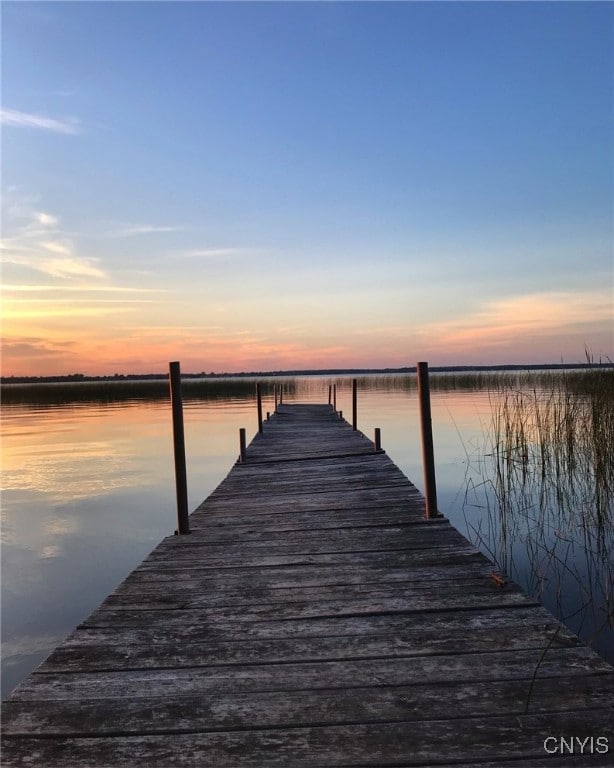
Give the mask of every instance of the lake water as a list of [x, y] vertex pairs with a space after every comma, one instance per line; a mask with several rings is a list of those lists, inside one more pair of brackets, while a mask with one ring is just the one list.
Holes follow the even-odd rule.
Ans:
[[[168, 401], [134, 400], [122, 402], [44, 405], [7, 405], [3, 407], [2, 586], [2, 697], [30, 672], [137, 566], [162, 538], [172, 533], [176, 525], [171, 413]], [[540, 595], [545, 605], [604, 656], [614, 663], [612, 544], [611, 506], [606, 527], [595, 534], [571, 519], [563, 532], [560, 510], [551, 510], [536, 528], [537, 515], [507, 509], [503, 520], [488, 472], [484, 435], [491, 421], [493, 393], [484, 390], [432, 391], [432, 409], [439, 510], [526, 589]], [[223, 479], [238, 456], [238, 428], [246, 427], [249, 442], [258, 427], [253, 393], [208, 400], [185, 400], [184, 413], [190, 510], [195, 508]], [[358, 428], [371, 438], [375, 427], [381, 427], [383, 448], [410, 479], [423, 491], [417, 397], [391, 377], [379, 376], [358, 389]], [[330, 377], [312, 377], [295, 383], [285, 401], [326, 402]], [[351, 419], [351, 379], [337, 379], [337, 408]], [[272, 396], [263, 400], [264, 411], [274, 411]]]

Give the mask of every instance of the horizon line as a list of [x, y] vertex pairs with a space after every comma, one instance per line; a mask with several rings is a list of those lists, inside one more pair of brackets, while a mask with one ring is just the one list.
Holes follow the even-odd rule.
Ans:
[[[361, 368], [354, 367], [346, 368], [301, 369], [230, 372], [181, 372], [182, 378], [220, 378], [243, 377], [308, 376], [327, 375], [394, 373], [416, 373], [417, 365], [394, 368], [389, 367]], [[151, 372], [149, 373], [121, 373], [92, 375], [79, 373], [47, 375], [13, 375], [0, 377], [0, 384], [37, 382], [44, 383], [80, 381], [149, 380], [167, 379], [169, 374], [165, 372]], [[614, 368], [614, 362], [609, 360], [604, 362], [600, 360], [571, 363], [546, 363], [471, 365], [428, 366], [430, 372], [495, 371], [516, 370], [608, 368]]]

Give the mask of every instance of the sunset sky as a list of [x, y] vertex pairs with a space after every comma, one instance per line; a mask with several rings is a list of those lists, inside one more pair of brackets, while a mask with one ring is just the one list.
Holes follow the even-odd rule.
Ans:
[[184, 372], [406, 366], [424, 358], [434, 365], [580, 362], [586, 345], [595, 356], [613, 356], [614, 5], [610, 3], [224, 2], [6, 2], [2, 2], [2, 135], [3, 375], [103, 374], [167, 371], [169, 360], [180, 360]]

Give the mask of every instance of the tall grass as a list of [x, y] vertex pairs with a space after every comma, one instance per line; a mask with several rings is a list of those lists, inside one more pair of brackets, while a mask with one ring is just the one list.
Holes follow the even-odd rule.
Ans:
[[[3, 384], [1, 390], [3, 405], [20, 405], [55, 406], [64, 404], [93, 403], [99, 404], [138, 401], [164, 401], [169, 399], [170, 393], [168, 380], [164, 379], [149, 380], [64, 382], [55, 383]], [[215, 379], [202, 379], [184, 378], [182, 382], [182, 398], [187, 401], [194, 400], [225, 401], [255, 397], [255, 379], [241, 378]], [[263, 394], [271, 395], [277, 379], [262, 379]], [[284, 393], [292, 395], [297, 387], [294, 379], [283, 379]]]
[[614, 660], [614, 371], [598, 370], [554, 375], [549, 383], [542, 377], [539, 387], [526, 379], [521, 387], [502, 387], [491, 394], [491, 421], [481, 450], [474, 456], [465, 494], [466, 520], [476, 543], [488, 552], [502, 570], [540, 598], [582, 637]]
[[[314, 380], [310, 376], [296, 377], [211, 377], [203, 378], [183, 377], [182, 382], [183, 397], [187, 399], [220, 400], [255, 397], [255, 380], [262, 382], [263, 394], [272, 395], [274, 385], [283, 383], [285, 393], [290, 396], [298, 394], [305, 388], [321, 388], [322, 402], [326, 399], [328, 385], [335, 383], [342, 388], [351, 386], [351, 378], [357, 378], [359, 390], [416, 391], [417, 382], [415, 373], [397, 374], [341, 375], [319, 376]], [[135, 400], [164, 400], [169, 398], [169, 386], [166, 377], [161, 379], [84, 381], [49, 383], [1, 383], [0, 393], [3, 404], [45, 405], [52, 404], [121, 402]], [[533, 386], [541, 389], [556, 387], [564, 377], [570, 388], [587, 393], [600, 385], [599, 381], [609, 379], [611, 386], [612, 370], [594, 370], [564, 373], [560, 371], [533, 372], [487, 371], [440, 373], [430, 373], [430, 387], [434, 391], [473, 390], [505, 391]]]

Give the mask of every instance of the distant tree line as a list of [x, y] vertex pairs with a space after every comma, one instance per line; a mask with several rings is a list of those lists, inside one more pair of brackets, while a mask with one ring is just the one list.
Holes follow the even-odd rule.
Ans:
[[[268, 377], [281, 376], [347, 375], [392, 374], [415, 373], [416, 366], [398, 368], [359, 368], [329, 369], [257, 371], [233, 373], [219, 372], [182, 373], [182, 378], [234, 378], [264, 376]], [[114, 381], [138, 381], [168, 379], [168, 373], [126, 374], [116, 373], [112, 375], [90, 376], [80, 373], [75, 373], [66, 375], [50, 376], [0, 376], [0, 384], [38, 383], [103, 382]], [[614, 362], [586, 363], [511, 364], [476, 366], [429, 366], [430, 371], [443, 373], [485, 371], [515, 371], [602, 368], [614, 368]]]

